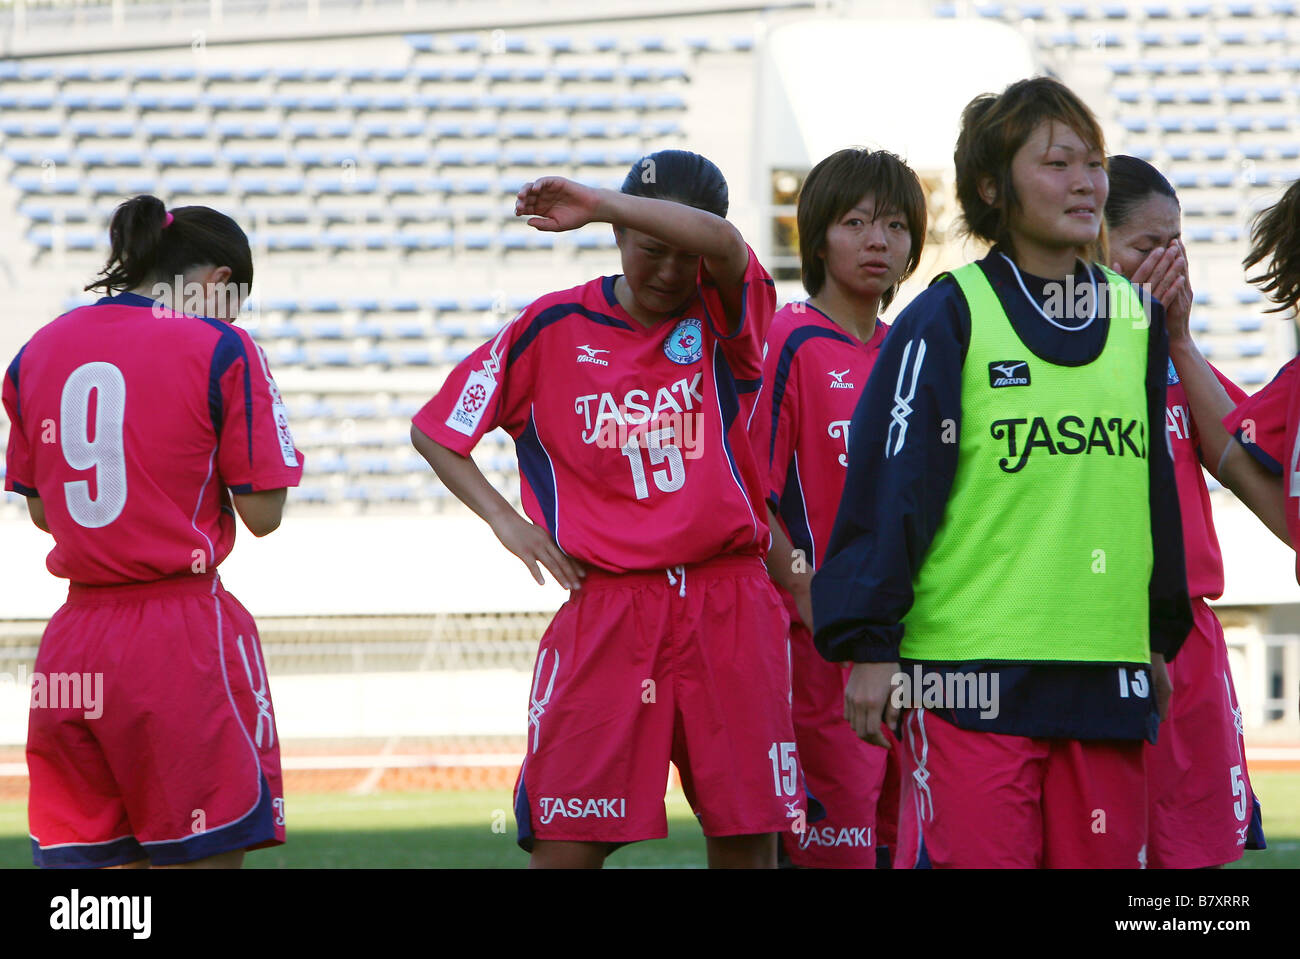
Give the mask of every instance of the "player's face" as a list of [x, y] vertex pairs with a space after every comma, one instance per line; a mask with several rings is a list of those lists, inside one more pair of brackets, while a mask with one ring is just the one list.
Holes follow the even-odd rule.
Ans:
[[1154, 248], [1166, 248], [1181, 237], [1181, 220], [1179, 206], [1173, 198], [1153, 193], [1134, 208], [1121, 226], [1109, 225], [1110, 260], [1125, 277], [1131, 277]]
[[878, 299], [898, 281], [906, 267], [911, 248], [911, 236], [906, 218], [901, 212], [890, 208], [877, 210], [874, 196], [869, 193], [828, 227], [825, 243], [819, 254], [825, 262], [828, 282], [834, 284], [844, 294], [853, 298]]
[[1101, 151], [1089, 147], [1071, 127], [1055, 121], [1043, 121], [1015, 155], [1012, 162], [1012, 182], [1019, 200], [1010, 210], [1009, 223], [1016, 248], [1031, 247], [1047, 250], [1082, 247], [1095, 242], [1099, 234], [1109, 185]]
[[614, 231], [621, 252], [622, 268], [629, 287], [639, 306], [649, 314], [668, 315], [684, 305], [695, 293], [701, 257], [667, 245], [650, 235], [628, 228]]

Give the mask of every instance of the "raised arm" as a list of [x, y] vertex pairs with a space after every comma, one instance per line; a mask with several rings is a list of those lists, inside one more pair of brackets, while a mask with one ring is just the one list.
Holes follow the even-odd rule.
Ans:
[[545, 177], [524, 185], [517, 197], [515, 215], [529, 216], [528, 224], [541, 231], [562, 232], [577, 229], [589, 223], [600, 222], [645, 233], [672, 247], [703, 257], [705, 266], [722, 293], [731, 327], [739, 322], [742, 282], [749, 260], [748, 248], [740, 232], [726, 219], [679, 202], [627, 195], [617, 191], [590, 187], [562, 177]]

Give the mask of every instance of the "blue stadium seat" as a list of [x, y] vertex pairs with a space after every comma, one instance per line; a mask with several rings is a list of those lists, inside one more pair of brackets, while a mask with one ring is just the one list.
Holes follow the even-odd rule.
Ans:
[[457, 34], [450, 38], [453, 49], [459, 52], [473, 52], [479, 50], [480, 44], [478, 36], [474, 34]]
[[433, 358], [430, 350], [426, 348], [406, 348], [401, 351], [401, 360], [403, 365], [410, 366], [429, 366], [433, 365]]
[[1242, 341], [1237, 343], [1237, 355], [1243, 358], [1248, 358], [1257, 357], [1263, 355], [1265, 351], [1265, 344], [1258, 342], [1246, 341]]
[[[696, 36], [686, 37], [684, 42], [687, 49], [694, 53], [706, 52], [711, 49], [711, 41], [705, 37]], [[939, 17], [943, 16], [943, 7], [936, 8], [935, 15]], [[954, 11], [948, 16], [955, 16], [955, 10], [949, 6], [949, 9]]]
[[754, 42], [753, 36], [745, 36], [734, 36], [730, 38], [729, 43], [731, 50], [735, 52], [748, 52], [753, 50]]
[[1113, 95], [1118, 102], [1131, 105], [1139, 102], [1141, 98], [1140, 92], [1136, 90], [1121, 90], [1119, 91], [1114, 91]]
[[301, 366], [307, 363], [307, 353], [301, 347], [294, 345], [282, 346], [277, 352], [275, 364], [278, 367], [286, 367]]
[[572, 52], [573, 48], [572, 40], [568, 37], [559, 35], [545, 37], [544, 42], [548, 49], [553, 53], [565, 53]]
[[1240, 304], [1252, 304], [1262, 302], [1263, 296], [1258, 289], [1251, 288], [1241, 288], [1235, 295], [1236, 302]]

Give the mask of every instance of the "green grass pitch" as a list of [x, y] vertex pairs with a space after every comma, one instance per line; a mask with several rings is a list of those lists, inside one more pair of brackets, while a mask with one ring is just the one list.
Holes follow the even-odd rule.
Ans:
[[[289, 840], [284, 846], [249, 854], [247, 868], [524, 868], [528, 858], [514, 843], [515, 827], [508, 791], [446, 791], [355, 796], [344, 793], [291, 794], [288, 798]], [[1263, 852], [1248, 852], [1232, 868], [1300, 868], [1300, 772], [1260, 772], [1251, 776], [1264, 811], [1265, 832], [1271, 848]], [[703, 837], [680, 791], [668, 794], [669, 839], [626, 846], [608, 858], [608, 868], [700, 868], [706, 863]], [[0, 868], [31, 868], [25, 802], [0, 802]]]

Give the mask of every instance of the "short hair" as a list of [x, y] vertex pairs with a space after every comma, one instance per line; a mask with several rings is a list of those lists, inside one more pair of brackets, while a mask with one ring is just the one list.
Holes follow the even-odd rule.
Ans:
[[[819, 254], [823, 250], [829, 228], [868, 193], [874, 197], [876, 217], [886, 210], [897, 210], [906, 219], [911, 240], [911, 249], [900, 282], [912, 274], [920, 260], [927, 224], [925, 195], [918, 176], [901, 158], [887, 151], [847, 147], [827, 157], [813, 167], [802, 184], [797, 203], [797, 218], [802, 284], [810, 296], [818, 295], [826, 282], [826, 263]], [[882, 296], [881, 309], [886, 309], [896, 294], [896, 286]]]
[[[1055, 78], [1040, 76], [1014, 82], [999, 94], [983, 94], [973, 99], [962, 112], [960, 133], [954, 153], [957, 197], [962, 210], [964, 233], [1014, 249], [1010, 236], [1010, 210], [1019, 203], [1012, 181], [1012, 159], [1042, 122], [1055, 120], [1073, 129], [1090, 148], [1101, 152], [1105, 164], [1105, 137], [1094, 114], [1073, 91]], [[1106, 226], [1103, 218], [1097, 241], [1083, 252], [1089, 260], [1105, 259]], [[999, 204], [987, 204], [980, 195], [979, 184], [984, 176], [994, 179]]]

